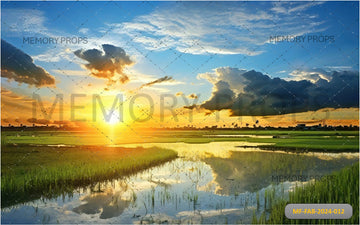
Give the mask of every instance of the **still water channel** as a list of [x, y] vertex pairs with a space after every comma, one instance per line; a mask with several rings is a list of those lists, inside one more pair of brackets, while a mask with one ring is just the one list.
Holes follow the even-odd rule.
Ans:
[[[259, 150], [254, 143], [254, 148], [238, 148], [245, 143], [237, 142], [214, 142], [203, 144], [167, 143], [155, 143], [141, 144], [144, 148], [155, 146], [175, 150], [179, 153], [179, 158], [156, 167], [151, 168], [130, 176], [95, 184], [90, 187], [73, 190], [72, 195], [62, 196], [52, 199], [41, 199], [23, 204], [1, 209], [2, 223], [103, 223], [130, 224], [169, 223], [250, 223], [254, 212], [259, 215], [264, 209], [265, 190], [275, 190], [277, 196], [282, 196], [286, 198], [288, 192], [292, 190], [295, 185], [301, 185], [312, 179], [318, 179], [323, 176], [358, 161], [359, 153], [341, 153], [337, 154], [321, 153], [315, 153], [297, 154]], [[131, 147], [137, 147], [136, 143], [118, 146]]]

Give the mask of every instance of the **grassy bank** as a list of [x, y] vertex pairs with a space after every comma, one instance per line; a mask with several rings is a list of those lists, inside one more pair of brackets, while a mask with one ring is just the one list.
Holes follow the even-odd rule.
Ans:
[[271, 143], [274, 145], [263, 145], [257, 146], [261, 149], [268, 150], [277, 150], [294, 151], [301, 152], [305, 151], [320, 152], [359, 152], [359, 141], [358, 136], [352, 137], [340, 136], [342, 137], [332, 137], [324, 138], [320, 137], [316, 138], [315, 137], [309, 138], [306, 137], [282, 139], [271, 139], [261, 140], [262, 143]]
[[145, 149], [140, 147], [136, 148], [102, 147], [81, 146], [71, 147], [28, 146], [30, 145], [19, 146], [3, 145], [1, 151], [1, 163], [2, 167], [1, 184], [1, 199], [2, 207], [8, 206], [42, 197], [54, 197], [66, 193], [71, 193], [74, 188], [87, 186], [95, 182], [103, 181], [131, 174], [176, 158], [177, 154], [171, 150], [153, 148]]
[[[28, 131], [20, 132], [10, 131], [2, 132], [2, 144], [55, 144], [78, 145], [102, 145], [105, 143], [109, 144], [132, 143], [171, 143], [180, 142], [196, 144], [215, 142], [233, 141], [259, 143], [262, 149], [271, 150], [318, 151], [345, 152], [358, 152], [359, 146], [359, 131], [282, 131], [278, 130], [248, 131], [226, 130], [222, 131], [218, 130], [210, 131], [171, 131], [171, 137], [168, 132], [158, 131], [150, 133], [144, 133], [139, 136], [134, 135], [121, 140], [114, 138], [110, 140], [103, 136], [96, 133], [72, 132], [45, 132], [41, 131], [35, 132]], [[271, 144], [270, 146], [264, 144]]]
[[[270, 214], [267, 220], [265, 218], [265, 213], [261, 216], [259, 220], [255, 217], [253, 220], [253, 224], [261, 224], [265, 223], [270, 224], [330, 224], [338, 223], [345, 224], [359, 224], [359, 163], [355, 163], [354, 165], [345, 168], [326, 177], [319, 181], [305, 185], [302, 187], [296, 187], [294, 191], [289, 194], [289, 201], [280, 200], [269, 209]], [[347, 220], [300, 220], [291, 220], [286, 218], [284, 212], [285, 206], [290, 203], [349, 203], [353, 208], [353, 216]]]

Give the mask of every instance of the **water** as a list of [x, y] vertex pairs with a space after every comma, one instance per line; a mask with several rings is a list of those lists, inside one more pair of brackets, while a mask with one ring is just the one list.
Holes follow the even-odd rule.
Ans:
[[[358, 160], [358, 153], [327, 154], [323, 153], [294, 154], [288, 153], [259, 151], [255, 148], [251, 150], [236, 148], [242, 143], [236, 142], [213, 142], [205, 144], [165, 143], [155, 144], [144, 144], [143, 147], [159, 146], [169, 148], [178, 151], [180, 158], [156, 167], [143, 171], [131, 176], [95, 184], [88, 188], [74, 190], [71, 196], [62, 196], [52, 199], [41, 199], [31, 202], [2, 209], [2, 223], [124, 223], [128, 224], [165, 223], [250, 223], [254, 212], [261, 213], [264, 208], [264, 202], [265, 190], [275, 189], [278, 196], [287, 196], [287, 192], [292, 190], [296, 183], [300, 184], [340, 169]], [[122, 145], [130, 148], [137, 145]]]

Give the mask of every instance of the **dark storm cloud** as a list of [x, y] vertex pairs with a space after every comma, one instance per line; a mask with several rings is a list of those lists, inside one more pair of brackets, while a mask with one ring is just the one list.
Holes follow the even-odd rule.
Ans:
[[183, 106], [184, 109], [190, 109], [191, 110], [200, 108], [199, 107], [199, 106], [195, 104], [193, 104], [189, 106]]
[[200, 106], [206, 109], [213, 110], [229, 109], [233, 104], [235, 93], [230, 89], [230, 85], [226, 82], [221, 80], [216, 83], [215, 84], [213, 93], [211, 98]]
[[124, 68], [134, 63], [122, 48], [107, 44], [102, 44], [103, 51], [96, 49], [82, 50], [78, 50], [74, 52], [76, 56], [90, 63], [84, 65], [90, 71], [93, 76], [100, 78], [108, 79], [110, 84], [116, 82], [113, 79], [116, 74], [120, 75], [119, 80], [121, 83], [125, 83], [130, 80], [127, 75], [123, 73]]
[[173, 78], [168, 76], [164, 76], [164, 77], [157, 79], [153, 81], [147, 83], [140, 86], [140, 89], [147, 86], [151, 86], [155, 84], [164, 82], [168, 81], [172, 81], [173, 79]]
[[51, 86], [55, 84], [55, 78], [42, 68], [34, 64], [32, 58], [24, 52], [5, 41], [1, 39], [1, 76], [15, 81], [19, 83], [26, 83], [38, 87], [47, 86]]
[[233, 116], [258, 116], [284, 114], [309, 111], [329, 107], [336, 108], [359, 107], [359, 72], [355, 72], [347, 71], [330, 73], [329, 81], [321, 78], [315, 82], [311, 82], [307, 80], [295, 81], [288, 81], [278, 78], [272, 78], [259, 72], [253, 71], [233, 73], [240, 70], [233, 68], [226, 68], [231, 71], [232, 80], [236, 76], [243, 81], [237, 88], [232, 83], [232, 87], [227, 81], [227, 75], [221, 74], [217, 75], [223, 79], [214, 84], [214, 90], [210, 99], [202, 104], [201, 107], [210, 110], [230, 109]]

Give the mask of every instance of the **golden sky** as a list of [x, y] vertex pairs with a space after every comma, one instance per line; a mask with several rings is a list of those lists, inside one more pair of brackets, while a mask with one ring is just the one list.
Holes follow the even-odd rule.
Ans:
[[[93, 95], [79, 96], [74, 97], [74, 108], [73, 110], [74, 118], [71, 118], [71, 99], [63, 98], [63, 116], [62, 121], [59, 115], [59, 102], [53, 107], [56, 98], [54, 97], [41, 101], [48, 117], [52, 108], [53, 108], [53, 113], [50, 118], [43, 115], [41, 106], [38, 101], [34, 101], [32, 98], [20, 95], [2, 87], [1, 95], [2, 125], [6, 126], [10, 124], [17, 126], [21, 124], [25, 125], [64, 124], [71, 126], [89, 126], [110, 127], [114, 126], [121, 127], [131, 127], [135, 129], [143, 127], [178, 127], [188, 126], [201, 127], [217, 125], [219, 127], [234, 127], [236, 123], [238, 127], [253, 126], [253, 125], [279, 127], [294, 126], [300, 123], [304, 123], [310, 125], [322, 124], [323, 125], [359, 125], [359, 108], [342, 108], [336, 109], [330, 108], [326, 108], [314, 111], [271, 116], [231, 116], [230, 110], [212, 111], [200, 108], [186, 109], [181, 106], [175, 106], [172, 108], [165, 108], [161, 111], [161, 105], [156, 95], [151, 96], [153, 99], [153, 105], [143, 96], [138, 97], [131, 106], [131, 100], [127, 99], [124, 93], [123, 98], [122, 111], [118, 111], [120, 101], [115, 102], [114, 112], [107, 122], [104, 120], [104, 116], [99, 103], [100, 98], [106, 112], [108, 114], [116, 99], [116, 95], [99, 96], [95, 104], [96, 120], [94, 120]], [[36, 116], [33, 115], [33, 102], [37, 102], [36, 107]], [[121, 118], [124, 122], [118, 122]], [[178, 95], [173, 98], [180, 98]]]

